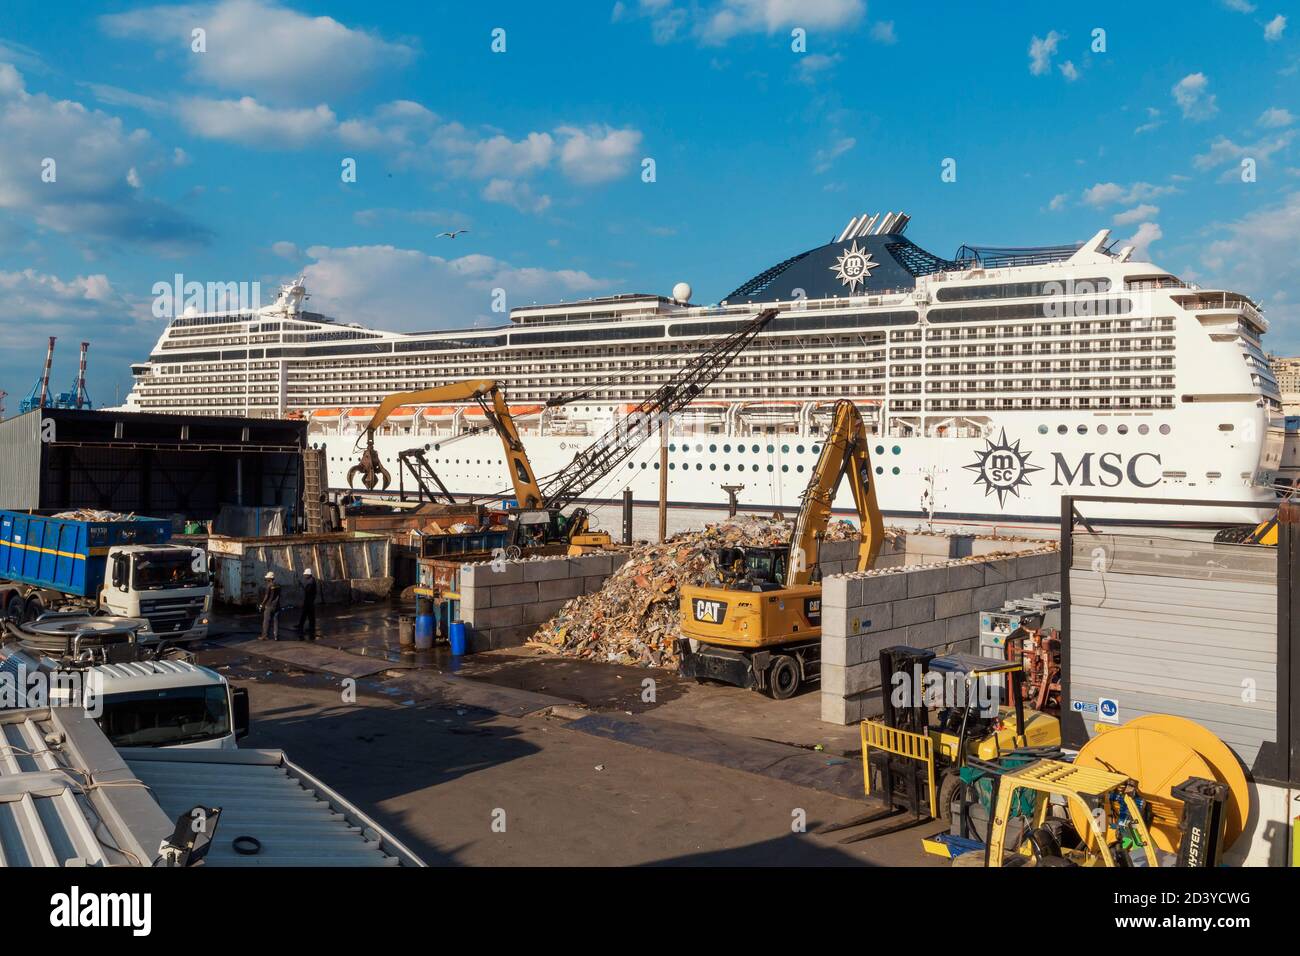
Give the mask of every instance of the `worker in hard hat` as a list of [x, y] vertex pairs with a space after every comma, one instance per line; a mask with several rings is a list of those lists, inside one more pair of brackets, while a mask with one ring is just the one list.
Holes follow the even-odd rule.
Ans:
[[262, 624], [261, 639], [266, 640], [278, 641], [278, 626], [281, 607], [281, 587], [275, 580], [274, 574], [268, 571], [265, 576], [266, 588], [259, 608], [263, 614]]
[[302, 584], [302, 604], [299, 622], [299, 631], [300, 639], [304, 641], [316, 641], [316, 614], [317, 584], [312, 569], [308, 568], [303, 571]]

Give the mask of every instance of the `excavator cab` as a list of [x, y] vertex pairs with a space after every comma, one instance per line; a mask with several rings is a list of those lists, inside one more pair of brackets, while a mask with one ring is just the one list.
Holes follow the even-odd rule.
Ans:
[[714, 565], [725, 587], [740, 590], [762, 591], [779, 589], [784, 586], [788, 567], [788, 549], [784, 547], [732, 547], [720, 549], [714, 556]]

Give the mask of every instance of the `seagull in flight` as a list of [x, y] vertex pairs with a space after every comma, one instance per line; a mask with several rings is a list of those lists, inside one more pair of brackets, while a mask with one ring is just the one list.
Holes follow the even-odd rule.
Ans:
[[466, 233], [470, 230], [467, 229], [459, 229], [449, 232], [443, 232], [438, 235], [438, 239], [445, 237], [451, 239], [455, 239], [459, 234]]

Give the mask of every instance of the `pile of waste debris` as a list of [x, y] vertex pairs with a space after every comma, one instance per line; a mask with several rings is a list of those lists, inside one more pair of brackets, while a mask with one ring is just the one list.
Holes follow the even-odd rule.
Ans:
[[[566, 656], [609, 662], [676, 668], [679, 662], [675, 641], [680, 635], [680, 591], [683, 586], [715, 584], [716, 578], [711, 553], [726, 547], [770, 547], [788, 544], [792, 533], [792, 521], [748, 516], [708, 525], [704, 530], [679, 533], [661, 544], [643, 544], [633, 549], [629, 559], [607, 580], [601, 590], [571, 599], [528, 643]], [[825, 536], [825, 540], [844, 540], [857, 537], [858, 529], [852, 522], [832, 521]]]

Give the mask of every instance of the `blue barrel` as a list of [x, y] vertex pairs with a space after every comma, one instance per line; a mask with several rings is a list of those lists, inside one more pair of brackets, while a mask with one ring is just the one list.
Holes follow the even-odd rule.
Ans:
[[449, 634], [450, 649], [452, 654], [458, 656], [465, 654], [467, 641], [466, 634], [466, 627], [463, 621], [454, 621], [450, 623]]
[[434, 632], [434, 616], [429, 610], [417, 613], [415, 621], [415, 649], [428, 649], [433, 646]]

